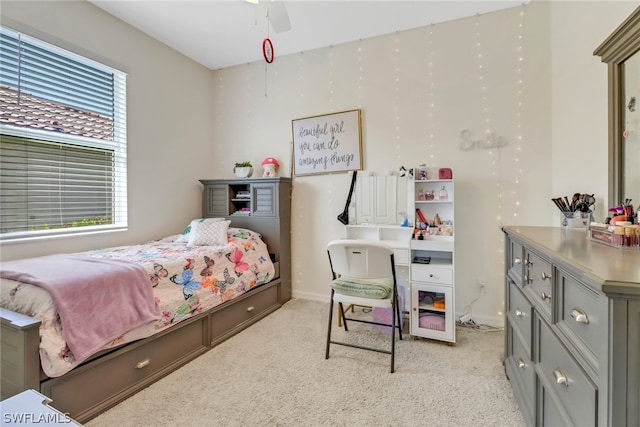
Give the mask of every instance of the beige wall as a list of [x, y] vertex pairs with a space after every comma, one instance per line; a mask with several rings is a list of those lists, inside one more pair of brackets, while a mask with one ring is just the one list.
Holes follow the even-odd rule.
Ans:
[[[508, 224], [557, 225], [561, 219], [550, 198], [576, 192], [594, 192], [598, 200], [596, 215], [605, 216], [607, 182], [606, 159], [606, 66], [591, 54], [595, 48], [636, 6], [633, 2], [587, 2], [535, 1], [525, 6], [399, 33], [277, 58], [274, 64], [252, 63], [215, 72], [214, 141], [242, 141], [239, 147], [216, 143], [215, 163], [223, 170], [229, 162], [248, 158], [256, 162], [269, 155], [284, 160], [283, 174], [290, 175], [291, 119], [357, 108], [362, 109], [362, 130], [365, 169], [380, 173], [398, 170], [399, 166], [416, 167], [419, 163], [453, 167], [456, 182], [456, 309], [459, 314], [478, 296], [478, 281], [487, 282], [487, 291], [473, 304], [473, 318], [498, 324], [503, 306], [503, 241], [500, 226]], [[294, 296], [309, 298], [326, 298], [327, 267], [324, 247], [330, 239], [342, 237], [345, 229], [334, 217], [342, 211], [349, 185], [347, 173], [295, 177], [293, 197]], [[461, 130], [471, 130], [476, 139], [482, 136], [486, 125], [509, 142], [498, 150], [478, 149], [469, 151], [461, 150]], [[399, 184], [401, 193], [407, 184]]]
[[1, 8], [2, 24], [109, 64], [127, 73], [128, 165], [128, 182], [129, 228], [127, 232], [117, 232], [79, 237], [66, 237], [27, 243], [3, 244], [0, 249], [3, 260], [35, 256], [55, 252], [71, 252], [140, 242], [180, 232], [191, 219], [201, 214], [201, 191], [197, 179], [207, 174], [213, 153], [210, 120], [212, 108], [210, 71], [122, 22], [85, 1], [3, 1]]
[[[6, 259], [62, 250], [70, 251], [133, 242], [176, 232], [200, 211], [198, 178], [230, 177], [233, 163], [250, 159], [256, 166], [265, 156], [276, 156], [282, 163], [281, 175], [291, 173], [291, 119], [361, 108], [364, 168], [381, 174], [422, 163], [453, 168], [456, 181], [456, 309], [459, 314], [478, 294], [477, 281], [486, 282], [486, 291], [473, 305], [473, 319], [499, 324], [503, 305], [502, 224], [557, 225], [560, 219], [550, 197], [578, 192], [596, 192], [600, 216], [606, 211], [606, 67], [591, 52], [636, 6], [635, 2], [593, 1], [534, 1], [528, 5], [423, 28], [277, 58], [271, 66], [258, 62], [210, 72], [84, 2], [3, 2], [2, 15], [124, 65], [129, 75], [129, 139], [130, 233], [90, 238], [63, 239], [58, 242], [2, 247]], [[326, 283], [329, 277], [325, 246], [329, 240], [344, 236], [344, 228], [335, 218], [343, 209], [350, 182], [347, 173], [295, 177], [292, 203], [293, 289], [295, 297], [327, 299]], [[460, 133], [467, 129], [479, 140], [487, 126], [509, 143], [500, 149], [462, 150]], [[81, 16], [91, 25], [80, 25]], [[407, 184], [400, 180], [401, 193]], [[172, 81], [179, 75], [179, 86]]]

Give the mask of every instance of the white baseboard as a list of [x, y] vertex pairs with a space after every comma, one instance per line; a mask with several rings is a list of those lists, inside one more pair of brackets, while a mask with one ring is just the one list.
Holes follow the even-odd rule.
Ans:
[[[505, 320], [504, 322], [504, 317], [500, 316], [485, 316], [471, 315], [471, 320], [473, 320], [476, 324], [481, 325], [485, 325], [498, 328], [504, 328]], [[456, 313], [456, 319], [460, 321], [460, 317], [465, 313]]]
[[323, 294], [307, 292], [303, 292], [292, 290], [292, 297], [298, 299], [303, 299], [316, 301], [323, 302], [329, 302], [330, 298], [330, 293]]

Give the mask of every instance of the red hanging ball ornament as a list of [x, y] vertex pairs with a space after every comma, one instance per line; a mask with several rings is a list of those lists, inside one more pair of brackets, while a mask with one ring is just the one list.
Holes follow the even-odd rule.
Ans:
[[275, 57], [273, 45], [270, 39], [266, 37], [263, 41], [262, 47], [263, 53], [264, 58], [267, 63], [271, 63], [274, 61]]

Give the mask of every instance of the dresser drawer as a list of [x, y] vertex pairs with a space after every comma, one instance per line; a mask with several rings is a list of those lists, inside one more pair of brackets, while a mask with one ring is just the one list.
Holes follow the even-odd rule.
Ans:
[[[566, 412], [556, 397], [552, 392], [548, 391], [540, 384], [540, 398], [539, 417], [542, 421], [537, 424], [541, 426], [557, 427], [566, 426], [576, 426], [569, 418]], [[532, 422], [530, 425], [534, 425]]]
[[508, 340], [508, 357], [505, 363], [507, 374], [513, 386], [518, 401], [521, 406], [521, 411], [525, 419], [529, 425], [533, 424], [534, 417], [536, 384], [536, 375], [534, 366], [528, 354], [528, 349], [516, 334], [513, 333], [513, 325], [509, 324], [507, 328]]
[[233, 302], [233, 304], [227, 305], [223, 304], [220, 309], [210, 316], [211, 344], [214, 345], [230, 336], [234, 334], [239, 330], [239, 326], [249, 322], [254, 322], [280, 307], [278, 300], [278, 286], [280, 282], [276, 281], [262, 286], [250, 291]]
[[509, 239], [509, 252], [508, 265], [507, 267], [510, 274], [518, 280], [521, 281], [522, 279], [522, 273], [524, 265], [523, 260], [523, 246], [520, 244]]
[[412, 264], [411, 269], [411, 277], [413, 281], [418, 281], [442, 284], [453, 285], [453, 271], [451, 268], [439, 267], [427, 265], [420, 265]]
[[599, 369], [599, 360], [606, 347], [607, 325], [608, 318], [607, 314], [606, 303], [600, 304], [600, 296], [596, 291], [584, 285], [568, 274], [561, 270], [556, 270], [556, 277], [558, 300], [558, 326], [572, 343], [598, 373]]
[[518, 286], [513, 281], [509, 281], [509, 288], [508, 302], [509, 306], [508, 313], [509, 320], [515, 330], [515, 332], [524, 343], [527, 358], [531, 358], [531, 351], [532, 311], [532, 306], [522, 293]]
[[597, 388], [567, 351], [545, 322], [539, 320], [539, 341], [538, 364], [545, 388], [549, 387], [546, 392], [555, 395], [563, 408], [571, 419], [572, 423], [577, 426], [596, 426], [597, 404]]
[[525, 281], [525, 286], [529, 286], [529, 293], [532, 297], [533, 303], [549, 321], [551, 321], [552, 303], [552, 264], [547, 260], [530, 251], [526, 250], [525, 259], [526, 265], [525, 269], [526, 273]]

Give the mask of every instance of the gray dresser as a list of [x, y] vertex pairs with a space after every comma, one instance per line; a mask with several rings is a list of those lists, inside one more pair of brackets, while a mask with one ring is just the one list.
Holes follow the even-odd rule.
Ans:
[[553, 227], [504, 227], [505, 237], [505, 369], [527, 425], [554, 426], [640, 426], [640, 250], [614, 248], [586, 239], [586, 230]]

